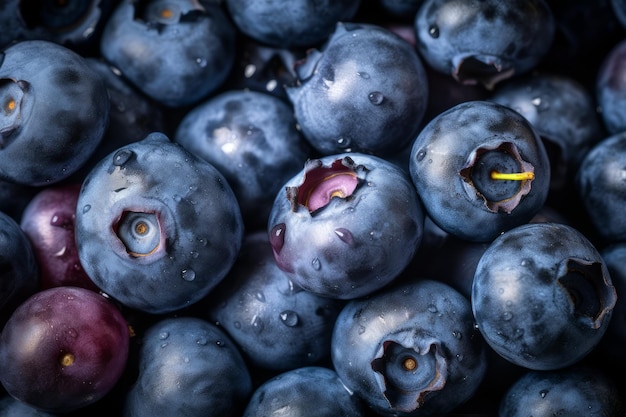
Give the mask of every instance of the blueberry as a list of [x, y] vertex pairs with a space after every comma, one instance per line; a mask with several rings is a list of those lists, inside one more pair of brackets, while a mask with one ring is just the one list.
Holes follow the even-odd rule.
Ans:
[[230, 16], [238, 29], [244, 34], [262, 43], [283, 48], [306, 47], [314, 47], [326, 40], [333, 30], [338, 22], [352, 19], [360, 6], [362, 0], [290, 0], [289, 6], [281, 2], [248, 0], [226, 0], [225, 4]]
[[49, 413], [38, 409], [12, 397], [7, 395], [0, 399], [0, 414], [6, 417], [57, 417], [58, 414]]
[[0, 327], [4, 324], [14, 309], [39, 289], [40, 275], [40, 270], [34, 248], [28, 236], [16, 221], [4, 213], [0, 211]]
[[435, 223], [445, 231], [457, 237], [467, 240], [489, 242], [504, 231], [529, 221], [541, 208], [547, 199], [550, 183], [550, 165], [544, 145], [532, 125], [521, 115], [508, 107], [487, 101], [468, 101], [457, 105], [437, 116], [427, 124], [414, 141], [409, 162], [410, 174], [427, 213]]
[[626, 81], [623, 76], [626, 66], [626, 41], [622, 41], [615, 45], [604, 57], [598, 70], [595, 90], [598, 103], [600, 107], [600, 113], [605, 127], [610, 134], [615, 134], [626, 130], [626, 112], [624, 108], [626, 104]]
[[175, 133], [175, 140], [190, 152], [214, 165], [226, 177], [237, 198], [248, 230], [264, 228], [275, 197], [282, 185], [299, 171], [309, 155], [309, 148], [297, 128], [292, 108], [285, 102], [274, 96], [261, 92], [242, 90], [230, 90], [215, 96], [190, 110], [181, 121]]
[[529, 223], [507, 231], [494, 240], [483, 254], [476, 268], [472, 289], [472, 308], [481, 333], [492, 348], [506, 359], [520, 366], [537, 370], [551, 370], [565, 367], [579, 361], [595, 348], [607, 329], [617, 297], [606, 264], [594, 246], [582, 233], [570, 226], [557, 223]]
[[441, 72], [452, 75], [458, 82], [472, 84], [479, 83], [491, 88], [499, 82], [512, 76], [524, 73], [536, 67], [548, 51], [554, 38], [555, 26], [554, 18], [547, 2], [543, 0], [521, 0], [507, 1], [489, 0], [478, 2], [469, 2], [462, 0], [425, 0], [421, 5], [416, 15], [414, 24], [417, 37], [417, 49], [431, 67]]
[[544, 73], [540, 72], [526, 75], [501, 84], [495, 89], [490, 100], [509, 107], [520, 113], [531, 123], [543, 141], [550, 159], [552, 191], [561, 190], [570, 185], [570, 180], [575, 174], [583, 158], [592, 146], [603, 138], [604, 132], [593, 95], [576, 79], [560, 74]]
[[282, 371], [319, 364], [328, 359], [330, 352], [330, 339], [335, 320], [344, 303], [337, 300], [319, 296], [303, 290], [292, 282], [289, 278], [276, 264], [266, 232], [257, 232], [247, 235], [237, 261], [227, 276], [202, 304], [207, 306], [202, 315], [220, 324], [236, 342], [251, 365], [265, 369]]
[[332, 369], [316, 366], [308, 366], [284, 372], [266, 381], [254, 391], [246, 407], [243, 417], [257, 417], [287, 415], [291, 417], [308, 417], [312, 416], [323, 417], [361, 417], [365, 415], [365, 408], [362, 402], [345, 388], [337, 373]]
[[605, 138], [595, 145], [586, 155], [580, 165], [576, 178], [577, 190], [584, 208], [585, 213], [593, 226], [593, 230], [599, 238], [609, 242], [624, 240], [626, 236], [626, 218], [622, 215], [626, 197], [626, 192], [624, 180], [624, 168], [626, 164], [626, 132], [621, 132]]
[[392, 155], [410, 143], [418, 131], [425, 112], [428, 95], [428, 85], [425, 70], [420, 58], [410, 44], [389, 30], [376, 25], [364, 24], [340, 23], [328, 41], [321, 50], [312, 50], [296, 67], [299, 84], [286, 90], [294, 106], [295, 115], [304, 135], [314, 148], [323, 155], [352, 151], [382, 155]]
[[446, 414], [470, 399], [483, 379], [486, 367], [485, 345], [480, 333], [475, 329], [469, 300], [451, 287], [438, 281], [416, 278], [410, 283], [393, 286], [362, 299], [349, 301], [337, 319], [332, 338], [331, 351], [333, 365], [344, 384], [378, 413], [385, 416], [424, 416]]
[[601, 341], [601, 345], [600, 353], [617, 369], [621, 370], [626, 369], [626, 360], [624, 357], [622, 347], [626, 341], [626, 243], [622, 242], [618, 242], [607, 246], [601, 249], [600, 252], [606, 264], [617, 293], [617, 301], [612, 313], [611, 320], [606, 332]]
[[123, 415], [128, 417], [153, 416], [158, 414], [167, 415], [201, 416], [228, 417], [239, 415], [252, 391], [252, 379], [245, 363], [237, 347], [224, 332], [214, 325], [199, 318], [182, 316], [175, 318], [165, 318], [156, 322], [142, 335], [142, 342], [139, 354], [139, 373], [137, 379], [128, 391], [123, 408]]
[[103, 79], [86, 65], [84, 58], [66, 47], [47, 41], [31, 40], [13, 44], [0, 53], [0, 179], [27, 185], [40, 186], [61, 181], [79, 169], [88, 159], [101, 141], [109, 121], [109, 99]]
[[225, 80], [234, 63], [235, 30], [218, 3], [213, 1], [171, 0], [123, 0], [118, 4], [104, 28], [100, 43], [101, 54], [109, 63], [118, 68], [131, 83], [148, 96], [168, 107], [181, 107], [195, 103], [216, 90]]
[[623, 415], [625, 410], [619, 389], [615, 382], [598, 368], [580, 367], [541, 372], [537, 371], [529, 371], [517, 380], [510, 388], [501, 401], [499, 409], [499, 416], [518, 417], [531, 415], [535, 417], [548, 417], [565, 415], [569, 417], [594, 417]]
[[76, 209], [76, 236], [80, 261], [90, 278], [106, 293], [127, 306], [151, 313], [163, 313], [187, 307], [208, 294], [224, 277], [235, 261], [243, 239], [243, 222], [235, 196], [222, 174], [210, 164], [195, 157], [161, 133], [152, 133], [142, 140], [120, 148], [97, 164], [83, 182]]
[[295, 284], [311, 292], [332, 298], [347, 299], [363, 296], [385, 286], [397, 277], [413, 257], [421, 242], [424, 219], [422, 206], [407, 174], [391, 162], [371, 155], [350, 153], [309, 160], [302, 171], [289, 180], [277, 195], [268, 221], [268, 230], [274, 255], [280, 268], [287, 272]]

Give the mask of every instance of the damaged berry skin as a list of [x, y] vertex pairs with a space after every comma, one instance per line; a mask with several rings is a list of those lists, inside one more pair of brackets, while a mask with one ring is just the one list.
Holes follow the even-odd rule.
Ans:
[[498, 0], [489, 0], [477, 2], [470, 2], [463, 0], [426, 0], [421, 5], [414, 22], [417, 39], [417, 48], [423, 58], [433, 69], [452, 76], [458, 81], [465, 84], [481, 84], [490, 89], [502, 80], [524, 73], [534, 68], [547, 53], [553, 41], [555, 30], [554, 18], [547, 2], [543, 0], [515, 0], [503, 2]]
[[351, 153], [328, 156], [308, 161], [301, 172], [288, 181], [276, 197], [268, 222], [268, 231], [275, 258], [280, 268], [288, 273], [294, 283], [311, 292], [331, 298], [348, 299], [364, 296], [386, 285], [396, 278], [409, 263], [421, 242], [424, 223], [424, 216], [421, 203], [406, 173], [392, 163], [371, 155]]
[[469, 300], [451, 287], [441, 282], [427, 279], [416, 278], [411, 282], [390, 287], [369, 297], [348, 302], [338, 317], [332, 336], [331, 355], [334, 367], [347, 388], [361, 398], [381, 416], [421, 416], [444, 415], [470, 399], [481, 383], [486, 371], [486, 346], [479, 332], [475, 328]]
[[[529, 221], [543, 206], [547, 199], [550, 187], [550, 165], [546, 150], [541, 139], [531, 124], [521, 115], [508, 107], [487, 101], [468, 101], [457, 105], [439, 115], [429, 122], [414, 141], [410, 156], [409, 165], [410, 174], [426, 211], [435, 224], [445, 231], [461, 239], [480, 242], [489, 242], [503, 232]], [[493, 173], [532, 173], [531, 179], [512, 180], [493, 179]]]
[[494, 240], [483, 254], [476, 268], [472, 288], [472, 307], [477, 324], [486, 341], [500, 355], [516, 365], [535, 370], [552, 370], [566, 367], [579, 361], [596, 347], [608, 327], [617, 296], [606, 265], [599, 253], [588, 239], [573, 227], [557, 223], [531, 223], [509, 230]]
[[141, 1], [123, 0], [115, 9], [105, 25], [100, 44], [102, 56], [113, 65], [135, 86], [149, 97], [168, 107], [181, 107], [195, 103], [217, 89], [226, 79], [234, 64], [236, 31], [217, 2], [184, 0]]
[[122, 147], [105, 158], [89, 173], [82, 185], [77, 204], [75, 230], [79, 259], [90, 278], [106, 293], [128, 307], [156, 314], [174, 311], [190, 305], [207, 295], [224, 277], [234, 263], [243, 240], [243, 221], [234, 193], [221, 173], [207, 162], [195, 157], [161, 133], [152, 133], [142, 140]]
[[352, 151], [382, 156], [395, 154], [408, 145], [418, 132], [426, 109], [428, 97], [428, 80], [421, 59], [412, 46], [390, 30], [371, 24], [339, 23], [335, 31], [321, 50], [311, 50], [304, 60], [295, 65], [299, 84], [286, 90], [294, 108], [295, 116], [307, 140], [322, 156]]
[[64, 180], [81, 167], [89, 158], [100, 143], [109, 123], [109, 98], [106, 87], [101, 77], [88, 66], [82, 56], [65, 47], [49, 41], [30, 40], [12, 44], [0, 53], [0, 179], [30, 186], [44, 186]]

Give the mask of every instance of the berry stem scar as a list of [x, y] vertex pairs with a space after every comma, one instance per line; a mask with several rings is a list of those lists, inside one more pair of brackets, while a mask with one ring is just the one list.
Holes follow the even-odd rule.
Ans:
[[501, 173], [497, 171], [492, 171], [490, 174], [490, 178], [494, 180], [515, 180], [519, 181], [528, 180], [534, 180], [534, 173], [529, 171], [525, 172], [517, 173]]

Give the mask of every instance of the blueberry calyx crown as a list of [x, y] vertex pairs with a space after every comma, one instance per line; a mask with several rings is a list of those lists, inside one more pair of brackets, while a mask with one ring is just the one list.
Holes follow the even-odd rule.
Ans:
[[604, 318], [608, 316], [615, 306], [617, 299], [617, 295], [615, 287], [607, 281], [602, 270], [602, 264], [598, 262], [591, 262], [580, 259], [568, 258], [560, 262], [557, 282], [566, 293], [574, 314], [583, 322], [593, 329], [598, 329], [602, 327]]
[[158, 214], [154, 213], [129, 211], [124, 211], [119, 219], [114, 226], [115, 233], [124, 246], [128, 254], [134, 258], [143, 257], [151, 255], [158, 251], [162, 244], [163, 239], [161, 226]]
[[486, 209], [494, 213], [503, 212], [509, 214], [518, 206], [523, 197], [531, 191], [531, 184], [534, 178], [534, 166], [522, 158], [516, 146], [511, 142], [502, 142], [495, 146], [481, 146], [475, 149], [470, 155], [468, 164], [460, 170], [459, 174], [463, 180], [463, 184], [467, 193], [471, 197], [475, 196], [483, 200]]
[[7, 79], [0, 79], [0, 150], [7, 145], [6, 140], [17, 131], [18, 131], [24, 118], [22, 111], [22, 104], [24, 97], [30, 86], [28, 82], [21, 80]]
[[[382, 344], [376, 358], [371, 361], [371, 368], [376, 373], [380, 388], [389, 404], [394, 410], [409, 413], [423, 407], [429, 394], [433, 392], [442, 390], [445, 386], [447, 378], [447, 360], [442, 354], [440, 342], [427, 336], [424, 340], [412, 342], [408, 340], [404, 343], [392, 340], [385, 340]], [[420, 343], [421, 347], [415, 344]]]
[[310, 213], [314, 214], [329, 204], [333, 198], [349, 199], [363, 181], [362, 177], [368, 169], [362, 165], [356, 164], [349, 156], [335, 160], [328, 166], [324, 166], [321, 160], [310, 160], [306, 162], [303, 181], [300, 186], [286, 187], [286, 195], [291, 204], [292, 211], [297, 211], [299, 207], [306, 207]]
[[148, 26], [156, 29], [160, 32], [166, 26], [180, 23], [196, 21], [200, 15], [204, 14], [204, 9], [199, 9], [181, 10], [181, 6], [175, 2], [167, 1], [148, 1], [143, 0], [136, 2], [134, 20], [145, 22]]

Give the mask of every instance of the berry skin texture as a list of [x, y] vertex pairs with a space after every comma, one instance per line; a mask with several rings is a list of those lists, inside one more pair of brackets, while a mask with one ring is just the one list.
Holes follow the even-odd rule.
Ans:
[[451, 287], [441, 282], [430, 280], [416, 279], [411, 282], [394, 286], [365, 298], [348, 302], [337, 319], [332, 338], [331, 352], [332, 362], [339, 376], [348, 389], [360, 397], [381, 416], [420, 416], [444, 415], [471, 398], [483, 379], [486, 369], [486, 347], [483, 339], [475, 328], [469, 300]]
[[216, 417], [238, 416], [252, 390], [252, 380], [246, 365], [235, 343], [217, 326], [196, 317], [163, 318], [150, 326], [142, 336], [142, 344], [139, 353], [139, 373], [136, 381], [126, 396], [123, 412], [124, 417], [145, 417], [158, 415], [198, 417], [210, 415]]
[[235, 196], [222, 174], [207, 162], [195, 157], [161, 133], [152, 133], [142, 140], [118, 149], [98, 163], [84, 181], [78, 198], [76, 214], [76, 235], [79, 258], [86, 272], [100, 289], [126, 306], [154, 314], [169, 312], [190, 306], [208, 294], [224, 277], [235, 261], [243, 239], [243, 221]]
[[125, 0], [119, 3], [106, 23], [100, 42], [101, 53], [105, 60], [119, 69], [126, 79], [149, 97], [168, 107], [176, 108], [194, 104], [214, 91], [226, 80], [233, 65], [236, 33], [233, 26], [217, 3], [205, 1], [201, 2], [189, 0], [151, 1], [137, 1]]
[[623, 179], [626, 162], [626, 132], [621, 132], [603, 139], [592, 148], [585, 156], [577, 172], [576, 185], [581, 201], [597, 235], [607, 243], [626, 240], [626, 218], [623, 214], [623, 209], [626, 202], [626, 184]]
[[271, 416], [308, 417], [312, 416], [321, 417], [365, 417], [365, 408], [362, 402], [345, 388], [337, 373], [332, 369], [316, 366], [299, 368], [279, 374], [265, 382], [255, 390], [242, 417], [262, 417]]
[[277, 195], [268, 221], [268, 233], [278, 266], [287, 273], [294, 283], [304, 289], [325, 297], [347, 299], [363, 296], [383, 287], [395, 279], [411, 260], [421, 242], [424, 222], [423, 210], [417, 194], [405, 172], [392, 163], [374, 156], [355, 153], [347, 153], [309, 160], [302, 171], [289, 180]]
[[431, 67], [441, 72], [449, 74], [461, 83], [468, 84], [481, 83], [490, 90], [501, 81], [526, 72], [535, 67], [547, 53], [553, 41], [555, 30], [555, 22], [547, 2], [543, 0], [512, 0], [504, 2], [497, 0], [470, 2], [463, 0], [426, 0], [421, 5], [415, 18], [414, 24], [417, 37], [417, 49]]
[[500, 402], [499, 417], [525, 417], [530, 415], [534, 417], [550, 417], [557, 416], [580, 417], [595, 417], [618, 416], [623, 415], [625, 410], [623, 401], [620, 397], [621, 393], [614, 381], [609, 378], [600, 368], [580, 367], [541, 372], [537, 371], [529, 371], [518, 379], [509, 389]]
[[[459, 238], [472, 241], [489, 242], [504, 231], [527, 222], [541, 209], [547, 198], [550, 187], [550, 165], [545, 147], [532, 125], [521, 115], [508, 107], [487, 101], [468, 101], [457, 105], [437, 116], [427, 124], [414, 141], [410, 154], [409, 167], [411, 177], [426, 211], [435, 224], [445, 231]], [[522, 173], [522, 178], [513, 180], [495, 178], [493, 174]]]
[[60, 45], [48, 41], [32, 40], [15, 43], [0, 52], [0, 179], [29, 186], [43, 186], [59, 182], [78, 170], [90, 157], [101, 141], [109, 122], [109, 98], [102, 78], [87, 65], [84, 58], [71, 50]]
[[406, 147], [419, 131], [426, 108], [428, 96], [428, 81], [421, 59], [412, 46], [394, 33], [377, 25], [368, 24], [340, 23], [331, 37], [321, 50], [313, 50], [295, 67], [299, 84], [286, 90], [293, 105], [296, 118], [306, 139], [322, 156], [351, 151], [379, 155], [392, 155]]
[[585, 236], [573, 227], [557, 223], [532, 223], [517, 227], [504, 233], [493, 241], [483, 254], [476, 268], [472, 288], [472, 307], [477, 324], [485, 339], [494, 350], [506, 359], [517, 365], [535, 370], [552, 370], [566, 367], [579, 361], [595, 348], [607, 329], [617, 298], [607, 267], [600, 254]]
[[623, 75], [626, 70], [626, 41], [622, 41], [615, 45], [604, 58], [598, 70], [595, 89], [597, 101], [601, 110], [600, 115], [609, 134], [616, 134], [626, 130], [626, 112], [624, 109], [626, 105], [626, 82]]

